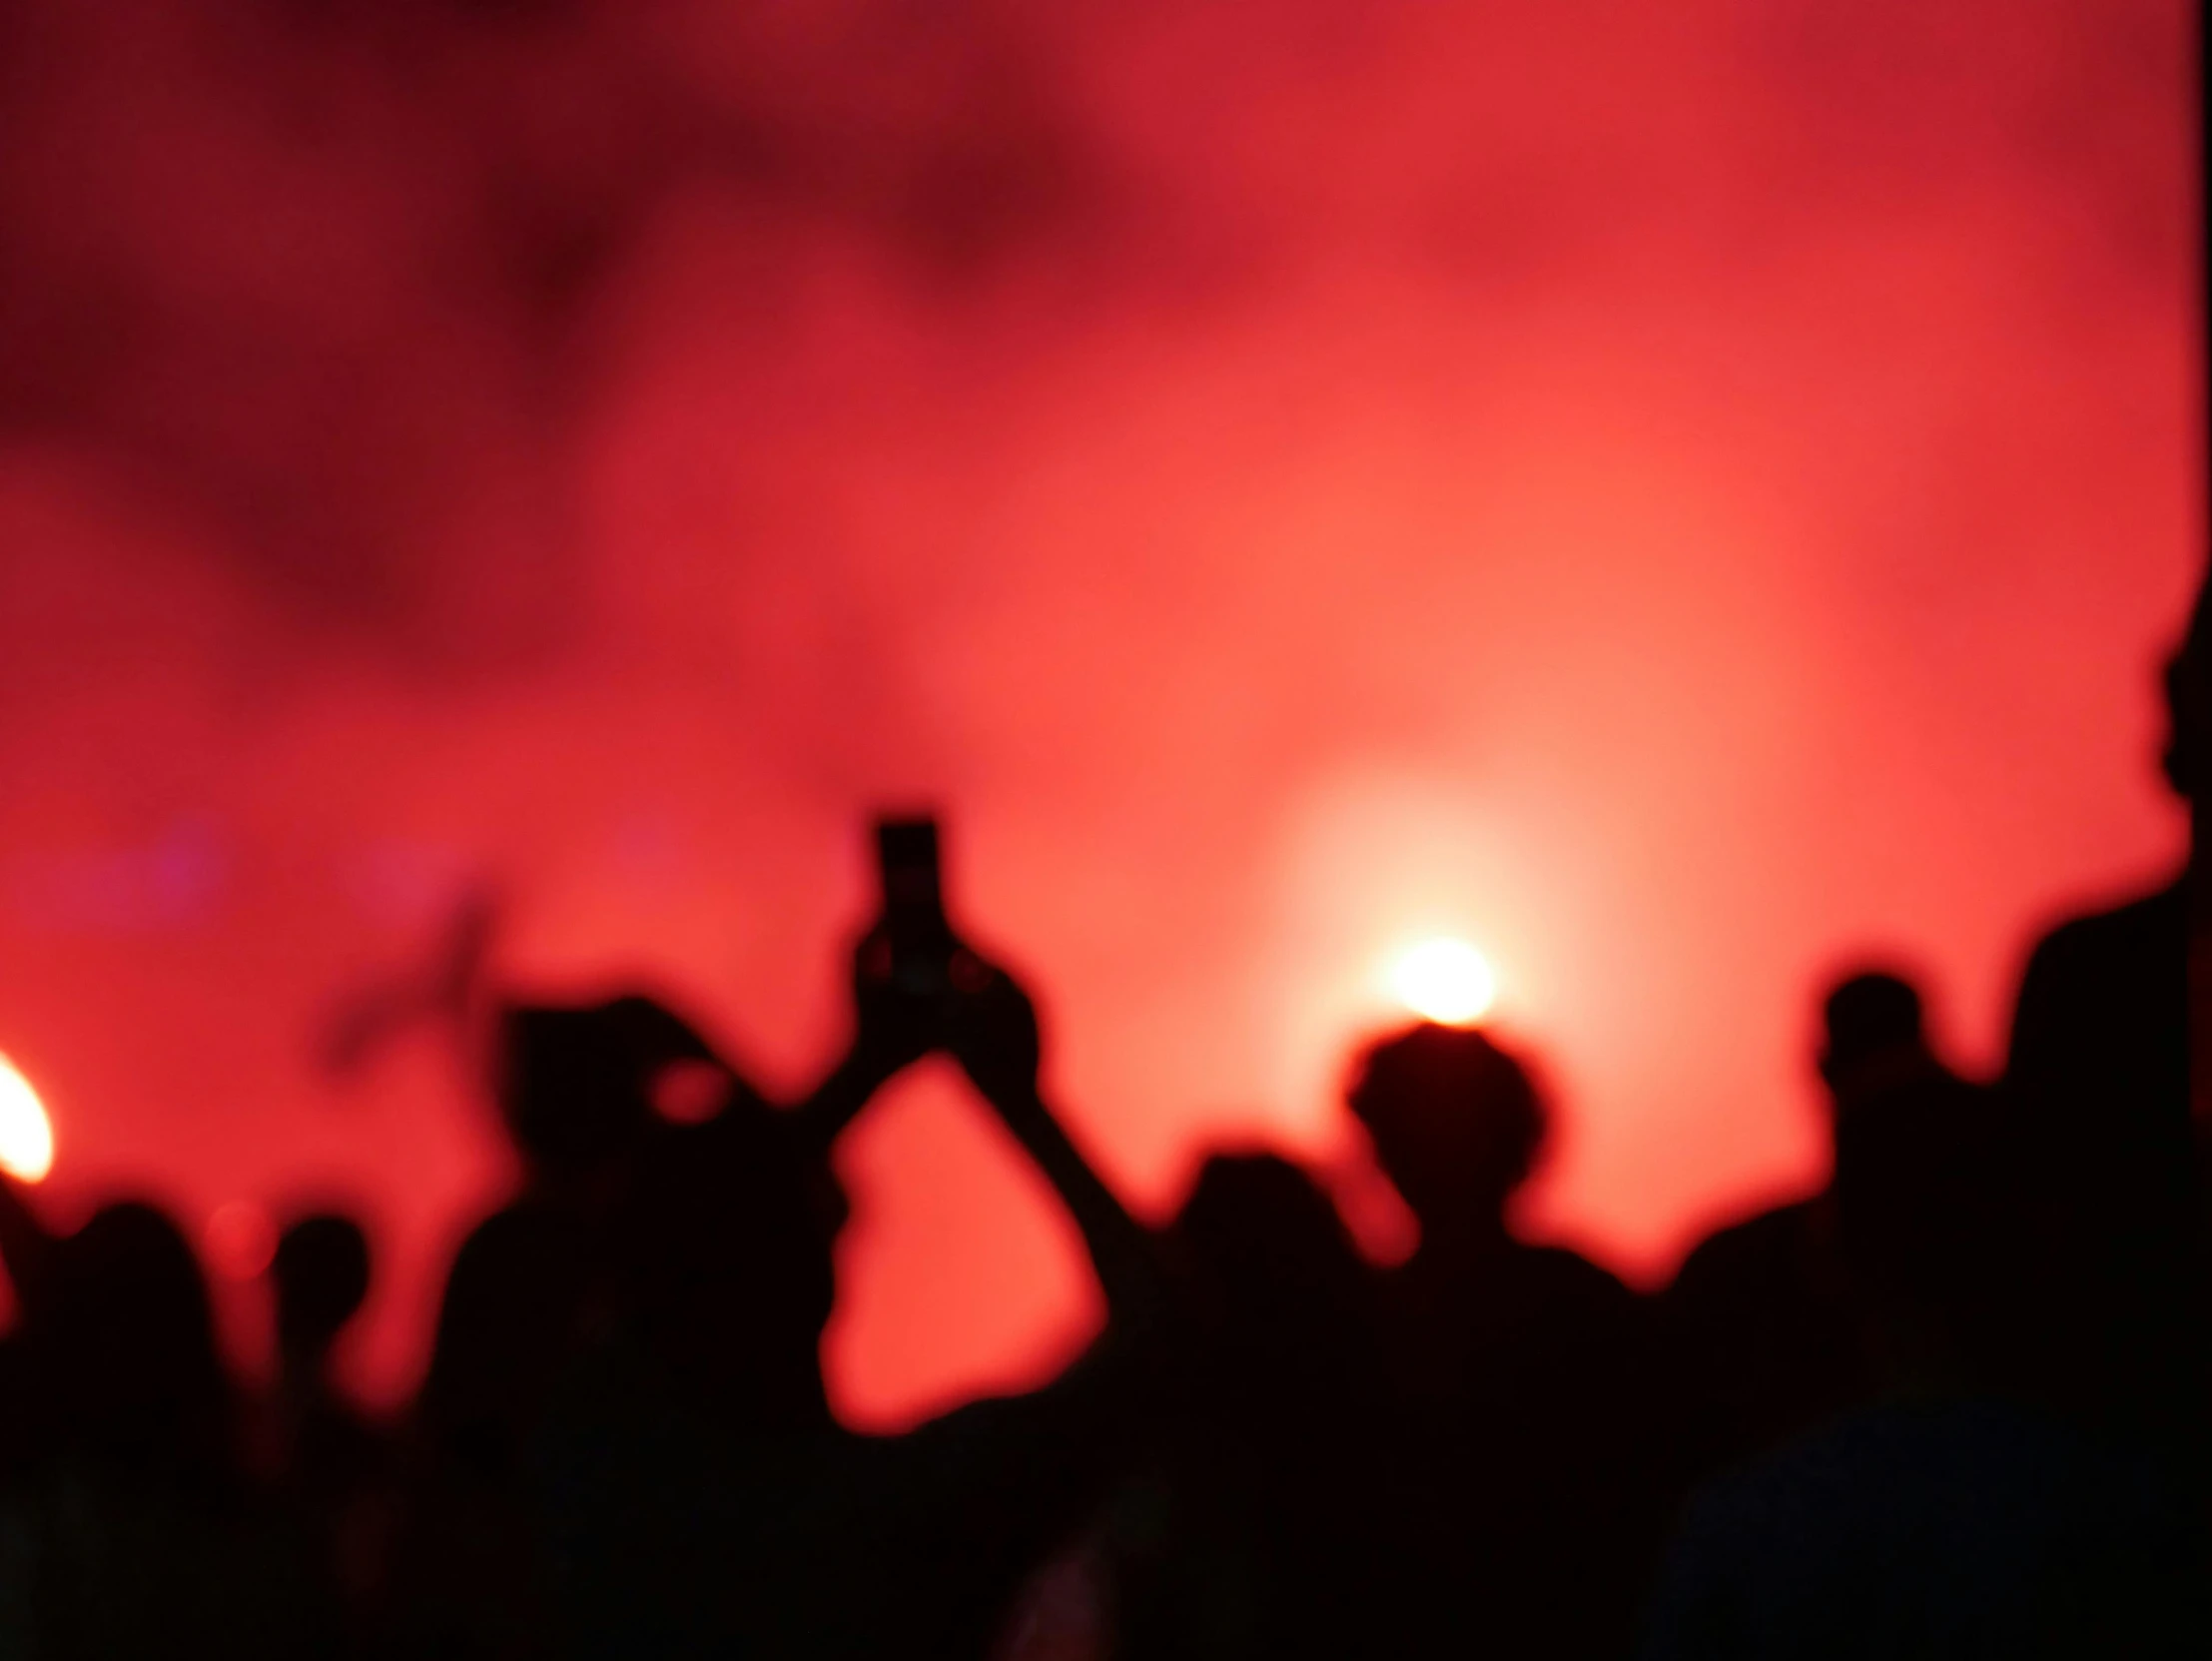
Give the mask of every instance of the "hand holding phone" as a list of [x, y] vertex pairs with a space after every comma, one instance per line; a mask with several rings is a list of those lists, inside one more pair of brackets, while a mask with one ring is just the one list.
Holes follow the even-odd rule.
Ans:
[[882, 893], [879, 914], [857, 946], [854, 964], [854, 990], [858, 1023], [854, 1062], [877, 1083], [943, 1045], [953, 961], [960, 948], [945, 914], [939, 863], [939, 836], [934, 818], [881, 818], [874, 829]]
[[952, 1053], [981, 1095], [1006, 1115], [1019, 1115], [1040, 1109], [1039, 1088], [1041, 1041], [1037, 1012], [1029, 995], [1013, 977], [963, 946], [957, 950], [952, 966], [954, 990], [948, 1001], [947, 1040]]
[[880, 924], [888, 952], [887, 972], [898, 993], [911, 998], [941, 998], [950, 988], [950, 962], [959, 945], [944, 911], [939, 830], [934, 817], [879, 819], [876, 836], [882, 894]]

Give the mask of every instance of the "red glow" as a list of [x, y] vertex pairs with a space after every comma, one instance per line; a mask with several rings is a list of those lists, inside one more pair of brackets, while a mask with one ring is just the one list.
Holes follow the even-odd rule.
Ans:
[[732, 1084], [727, 1073], [709, 1063], [680, 1062], [665, 1068], [653, 1084], [652, 1098], [654, 1109], [663, 1118], [674, 1124], [701, 1124], [716, 1117], [727, 1104]]
[[[67, 1093], [71, 1195], [158, 1188], [185, 1214], [314, 1194], [379, 1222], [375, 1390], [405, 1387], [457, 1233], [512, 1177], [467, 1059], [425, 1018], [343, 1081], [315, 1069], [330, 1006], [419, 953], [480, 878], [512, 899], [495, 972], [562, 996], [645, 977], [685, 998], [772, 1087], [798, 1089], [839, 1041], [844, 953], [870, 902], [863, 823], [881, 802], [943, 802], [956, 913], [1040, 983], [1059, 1094], [1111, 1179], [1156, 1212], [1212, 1141], [1268, 1138], [1340, 1169], [1358, 1155], [1335, 1099], [1348, 1048], [1398, 1011], [1373, 974], [1392, 949], [1436, 933], [1477, 941], [1501, 972], [1497, 1020], [1548, 1062], [1564, 1124], [1530, 1216], [1649, 1278], [1717, 1212], [1817, 1174], [1806, 1025], [1815, 977], [1868, 947], [1923, 965], [1954, 1048], [1987, 1062], [2023, 943], [2051, 909], [2170, 863], [2184, 827], [2154, 782], [2153, 661], [2180, 621], [2201, 539], [2193, 469], [2184, 8], [2174, 0], [1468, 6], [1228, 5], [901, 6], [134, 7], [122, 29], [75, 0], [13, 7], [0, 149], [0, 1015]], [[953, 1081], [907, 1082], [841, 1150], [860, 1204], [830, 1355], [839, 1408], [866, 1423], [1047, 1371], [1082, 1333], [1088, 1293], [1067, 1228]]]
[[274, 1257], [278, 1242], [277, 1231], [266, 1209], [251, 1201], [235, 1201], [219, 1207], [208, 1220], [202, 1238], [205, 1254], [216, 1274], [241, 1283], [257, 1279], [268, 1269]]

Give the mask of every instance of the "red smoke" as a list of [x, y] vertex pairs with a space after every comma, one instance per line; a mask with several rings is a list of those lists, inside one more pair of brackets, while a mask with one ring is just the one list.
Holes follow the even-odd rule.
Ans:
[[[1649, 1274], [1723, 1207], [1815, 1174], [1805, 1026], [1817, 976], [1865, 949], [1924, 968], [1958, 1052], [1988, 1060], [2023, 943], [2053, 907], [2156, 872], [2182, 831], [2154, 784], [2153, 664], [2181, 616], [2197, 547], [2184, 23], [2176, 0], [1480, 5], [993, 4], [22, 0], [0, 15], [0, 1034], [55, 1109], [63, 1196], [146, 1183], [201, 1220], [229, 1202], [349, 1199], [373, 1211], [391, 1267], [370, 1374], [396, 1388], [445, 1251], [502, 1179], [493, 1136], [427, 1032], [340, 1091], [311, 1068], [316, 1023], [344, 991], [412, 957], [475, 882], [510, 899], [497, 963], [518, 984], [570, 992], [643, 974], [713, 1020], [772, 1083], [798, 1082], [835, 1043], [841, 942], [867, 905], [863, 816], [880, 801], [943, 801], [960, 913], [1043, 984], [1070, 1115], [1131, 1199], [1158, 1210], [1209, 1140], [1271, 1134], [1340, 1166], [1349, 1153], [1330, 1099], [1376, 957], [1415, 931], [1463, 931], [1500, 966], [1504, 1021], [1546, 1057], [1566, 1124], [1536, 1218]], [[989, 1127], [951, 1092], [918, 1080], [857, 1134], [848, 1161], [863, 1209], [831, 1356], [843, 1405], [870, 1422], [1051, 1365], [1083, 1321], [1073, 1244]]]

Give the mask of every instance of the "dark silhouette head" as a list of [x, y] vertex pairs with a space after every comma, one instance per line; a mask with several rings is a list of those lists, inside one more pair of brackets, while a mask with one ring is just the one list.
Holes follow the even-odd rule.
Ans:
[[680, 1020], [649, 999], [632, 996], [584, 1007], [522, 1006], [504, 1014], [498, 1092], [502, 1115], [513, 1141], [537, 1178], [558, 1183], [591, 1176], [630, 1159], [655, 1127], [652, 1088], [662, 1071], [679, 1061], [712, 1060], [711, 1053]]
[[279, 1351], [289, 1364], [319, 1365], [343, 1329], [361, 1309], [370, 1284], [370, 1257], [367, 1236], [357, 1222], [340, 1215], [317, 1215], [301, 1220], [284, 1231], [271, 1264]]
[[1480, 1031], [1422, 1024], [1372, 1045], [1360, 1060], [1348, 1096], [1349, 1106], [1372, 1140], [1378, 1160], [1427, 1233], [1473, 1222], [1501, 1222], [1507, 1201], [1529, 1176], [1548, 1130], [1548, 1110], [1522, 1063]]
[[2208, 638], [2208, 606], [2212, 606], [2212, 583], [2200, 588], [2185, 637], [2163, 669], [2162, 682], [2169, 724], [2162, 768], [2174, 791], [2192, 801], [2206, 781], [2208, 743], [2212, 743], [2212, 662], [2206, 658], [2212, 644]]
[[1201, 1277], [1206, 1302], [1226, 1335], [1244, 1347], [1299, 1342], [1299, 1334], [1318, 1335], [1358, 1313], [1366, 1291], [1366, 1270], [1331, 1200], [1302, 1169], [1276, 1155], [1216, 1154], [1208, 1158], [1173, 1227], [1184, 1256]]
[[829, 1422], [818, 1348], [835, 1300], [834, 1247], [848, 1210], [842, 1190], [819, 1153], [771, 1110], [726, 1112], [708, 1137], [676, 1132], [656, 1144], [624, 1206], [614, 1236], [621, 1315], [641, 1347], [685, 1397], [747, 1427], [804, 1428]]
[[177, 1226], [151, 1205], [128, 1203], [106, 1206], [77, 1234], [59, 1243], [40, 1343], [49, 1372], [54, 1420], [65, 1447], [142, 1476], [220, 1478], [232, 1459], [229, 1384], [216, 1346], [207, 1288], [192, 1248]]
[[1840, 1107], [1861, 1095], [1925, 1070], [1930, 1060], [1925, 1040], [1922, 1001], [1914, 987], [1900, 976], [1883, 970], [1854, 973], [1835, 985], [1824, 1002], [1824, 1042], [1817, 1066]]

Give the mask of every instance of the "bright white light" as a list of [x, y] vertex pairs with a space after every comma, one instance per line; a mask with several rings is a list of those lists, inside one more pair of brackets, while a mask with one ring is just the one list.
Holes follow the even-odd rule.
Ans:
[[1433, 1023], [1456, 1026], [1475, 1024], [1491, 1009], [1496, 993], [1496, 978], [1489, 964], [1472, 945], [1457, 939], [1435, 938], [1410, 948], [1395, 961], [1390, 974], [1391, 990], [1410, 1011]]
[[0, 1169], [22, 1181], [36, 1183], [44, 1179], [52, 1167], [53, 1139], [48, 1117], [30, 1083], [4, 1056], [0, 1056]]

